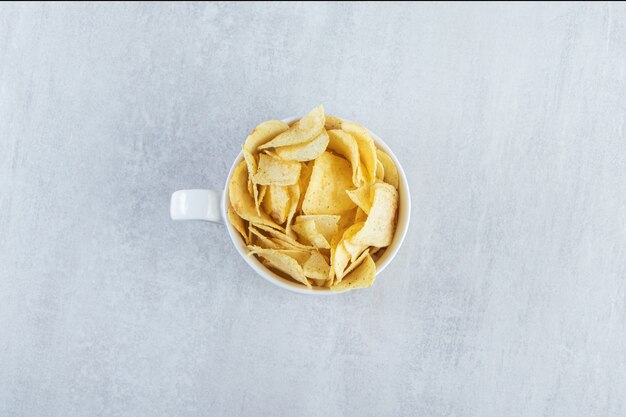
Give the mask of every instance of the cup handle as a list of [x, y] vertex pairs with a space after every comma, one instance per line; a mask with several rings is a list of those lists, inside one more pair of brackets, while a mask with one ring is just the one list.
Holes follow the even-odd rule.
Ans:
[[200, 189], [190, 189], [186, 190], [178, 190], [171, 195], [170, 213], [172, 220], [200, 220], [223, 224], [224, 222], [220, 213], [220, 193], [212, 190]]

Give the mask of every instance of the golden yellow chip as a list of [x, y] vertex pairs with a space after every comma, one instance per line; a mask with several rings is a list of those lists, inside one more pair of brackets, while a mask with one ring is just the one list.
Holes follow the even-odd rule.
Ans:
[[330, 242], [334, 236], [338, 233], [338, 223], [341, 217], [342, 216], [336, 215], [301, 215], [296, 218], [296, 224], [304, 221], [311, 220], [315, 223], [316, 230], [325, 238], [327, 242]]
[[399, 184], [399, 177], [396, 165], [388, 154], [384, 152], [377, 148], [377, 157], [380, 162], [384, 168], [384, 181], [390, 184], [398, 190]]
[[377, 159], [376, 166], [376, 179], [383, 182], [385, 174], [384, 167], [380, 161], [378, 160]]
[[372, 203], [371, 186], [369, 185], [365, 185], [353, 190], [347, 190], [346, 192], [350, 199], [362, 210], [368, 215], [369, 215], [371, 208]]
[[335, 282], [340, 282], [344, 276], [344, 272], [350, 260], [350, 255], [345, 248], [343, 241], [340, 241], [335, 248], [333, 253], [332, 264], [331, 266], [334, 272]]
[[340, 129], [341, 127], [342, 119], [339, 118], [334, 116], [329, 115], [325, 115], [325, 129], [328, 130]]
[[354, 219], [356, 215], [356, 211], [357, 209], [356, 207], [352, 209], [345, 212], [341, 214], [340, 219], [338, 222], [338, 231], [342, 233], [349, 227], [354, 224]]
[[384, 247], [389, 245], [392, 240], [395, 228], [395, 223], [398, 205], [398, 192], [392, 185], [384, 183], [377, 183], [372, 186], [372, 191], [374, 196], [371, 209], [365, 224], [361, 230], [349, 239], [351, 244], [356, 248], [366, 246]]
[[302, 206], [306, 192], [308, 188], [313, 167], [314, 161], [305, 162], [300, 165], [302, 165], [300, 177], [299, 181], [300, 189], [300, 195], [298, 203], [296, 210], [296, 214], [302, 212]]
[[278, 185], [285, 186], [295, 184], [299, 179], [301, 164], [297, 162], [278, 159], [264, 154], [260, 154], [258, 166], [256, 175], [252, 178], [255, 184], [266, 185]]
[[272, 237], [282, 241], [296, 249], [314, 249], [314, 247], [302, 244], [286, 234], [280, 231], [271, 228], [261, 224], [255, 224], [254, 226], [259, 229], [268, 233]]
[[313, 288], [305, 276], [301, 265], [296, 260], [284, 253], [276, 252], [268, 252], [266, 250], [263, 252], [253, 252], [265, 260], [264, 264], [286, 274], [294, 280], [303, 284], [309, 288]]
[[276, 148], [275, 153], [282, 159], [296, 161], [308, 161], [316, 159], [325, 151], [329, 141], [329, 136], [324, 129], [319, 135], [312, 140], [304, 143]]
[[297, 209], [300, 199], [300, 187], [299, 183], [288, 187], [289, 191], [290, 200], [289, 201], [289, 209], [287, 218], [286, 233], [291, 236], [291, 231], [292, 221]]
[[259, 124], [247, 138], [243, 146], [245, 150], [251, 153], [255, 152], [259, 146], [264, 144], [278, 135], [286, 131], [289, 127], [286, 123], [276, 120], [271, 120]]
[[235, 169], [231, 178], [229, 185], [229, 199], [232, 207], [239, 217], [251, 223], [263, 225], [278, 229], [282, 229], [265, 213], [257, 214], [252, 196], [248, 192], [247, 185], [248, 179], [246, 161], [242, 161]]
[[312, 173], [302, 206], [302, 209], [305, 214], [339, 214], [355, 207], [355, 205], [346, 193], [346, 190], [352, 187], [352, 177], [350, 164], [344, 159], [325, 151], [319, 158], [315, 160]]
[[233, 208], [229, 205], [227, 212], [228, 219], [235, 229], [239, 232], [247, 245], [250, 242], [246, 233], [246, 227], [243, 219], [237, 215]]
[[316, 228], [315, 222], [311, 220], [307, 220], [296, 223], [291, 228], [297, 233], [299, 237], [305, 241], [310, 243], [317, 248], [330, 249], [330, 245], [324, 237]]
[[255, 185], [252, 186], [256, 187], [254, 188], [259, 187], [258, 194], [255, 198], [256, 198], [255, 203], [257, 212], [260, 216], [260, 206], [263, 201], [269, 186], [263, 185], [259, 186]]
[[329, 270], [329, 266], [326, 260], [320, 252], [316, 251], [315, 250], [304, 264], [303, 270], [306, 277], [318, 280], [324, 280], [324, 281], [328, 278]]
[[280, 249], [284, 247], [276, 243], [269, 238], [260, 233], [258, 230], [253, 227], [249, 227], [249, 230], [253, 236], [252, 243], [265, 249]]
[[367, 256], [360, 265], [349, 274], [347, 274], [343, 280], [331, 287], [331, 290], [338, 291], [366, 288], [372, 285], [375, 281], [376, 269], [376, 265], [370, 256]]
[[346, 276], [360, 265], [363, 261], [370, 253], [369, 249], [365, 249], [355, 260], [351, 262], [344, 272]]
[[290, 197], [288, 187], [269, 185], [265, 194], [262, 205], [264, 211], [278, 224], [283, 224], [287, 220], [288, 212], [290, 208]]
[[324, 127], [325, 119], [323, 106], [321, 105], [314, 109], [308, 114], [301, 118], [298, 123], [293, 125], [289, 129], [275, 137], [274, 139], [258, 147], [260, 149], [266, 149], [272, 147], [277, 148], [277, 147], [293, 145], [308, 142], [320, 134]]
[[359, 152], [360, 159], [364, 167], [362, 174], [366, 184], [372, 184], [375, 180], [377, 155], [376, 157], [376, 148], [373, 139], [367, 130], [358, 124], [351, 122], [343, 122], [341, 126], [342, 130], [352, 135], [356, 140]]
[[359, 152], [356, 140], [353, 136], [341, 130], [328, 130], [329, 140], [327, 149], [343, 157], [350, 162], [352, 169], [352, 181], [356, 187], [359, 183]]
[[356, 212], [354, 220], [354, 224], [366, 221], [367, 217], [367, 213], [366, 213], [361, 209], [358, 206]]

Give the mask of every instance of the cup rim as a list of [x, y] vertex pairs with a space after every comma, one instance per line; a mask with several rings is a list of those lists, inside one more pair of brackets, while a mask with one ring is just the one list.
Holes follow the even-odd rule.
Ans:
[[[277, 286], [290, 291], [301, 294], [326, 296], [340, 294], [350, 291], [349, 289], [334, 291], [327, 288], [317, 288], [309, 289], [302, 285], [291, 281], [276, 274], [263, 265], [255, 256], [251, 256], [246, 251], [245, 244], [232, 224], [227, 220], [228, 194], [229, 184], [235, 169], [244, 158], [240, 150], [229, 171], [221, 199], [221, 214], [232, 242], [238, 252], [245, 261], [255, 272], [266, 280]], [[366, 128], [374, 140], [376, 146], [388, 154], [396, 165], [399, 176], [399, 195], [398, 216], [395, 233], [391, 244], [385, 248], [385, 253], [376, 261], [376, 276], [383, 272], [395, 257], [403, 243], [408, 232], [411, 215], [411, 197], [405, 172], [396, 156], [389, 147], [377, 134]], [[301, 117], [290, 117], [281, 120], [289, 124], [299, 119]]]

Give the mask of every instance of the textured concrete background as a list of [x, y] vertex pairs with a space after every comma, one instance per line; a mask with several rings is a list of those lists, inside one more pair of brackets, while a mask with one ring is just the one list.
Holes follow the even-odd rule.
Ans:
[[[626, 415], [626, 5], [622, 4], [420, 4], [130, 4], [0, 5], [0, 416], [91, 416], [622, 416]], [[372, 289], [330, 298], [311, 298], [287, 293], [254, 276], [219, 225], [170, 222], [168, 210], [170, 192], [185, 187], [222, 188], [228, 168], [248, 131], [262, 120], [302, 113], [322, 102], [330, 113], [360, 121], [384, 137], [404, 164], [413, 194], [412, 228], [398, 256]]]

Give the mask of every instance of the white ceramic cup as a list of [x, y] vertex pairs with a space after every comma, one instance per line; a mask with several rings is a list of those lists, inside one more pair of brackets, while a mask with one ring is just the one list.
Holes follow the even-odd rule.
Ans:
[[[309, 289], [302, 285], [279, 276], [267, 268], [255, 257], [247, 254], [246, 246], [240, 235], [227, 220], [228, 194], [228, 185], [235, 169], [244, 157], [240, 151], [231, 168], [223, 191], [218, 191], [203, 189], [191, 189], [175, 191], [171, 196], [170, 211], [172, 220], [201, 220], [225, 225], [231, 239], [237, 251], [246, 262], [256, 273], [270, 282], [282, 288], [295, 292], [304, 294], [323, 295], [337, 294], [344, 291], [331, 291], [327, 288], [314, 287]], [[408, 231], [411, 209], [410, 194], [404, 170], [395, 155], [378, 135], [370, 131], [377, 147], [387, 153], [396, 165], [399, 176], [399, 209], [396, 230], [392, 241], [376, 262], [376, 275], [380, 275], [396, 255]], [[298, 119], [298, 117], [282, 120], [289, 124]]]

